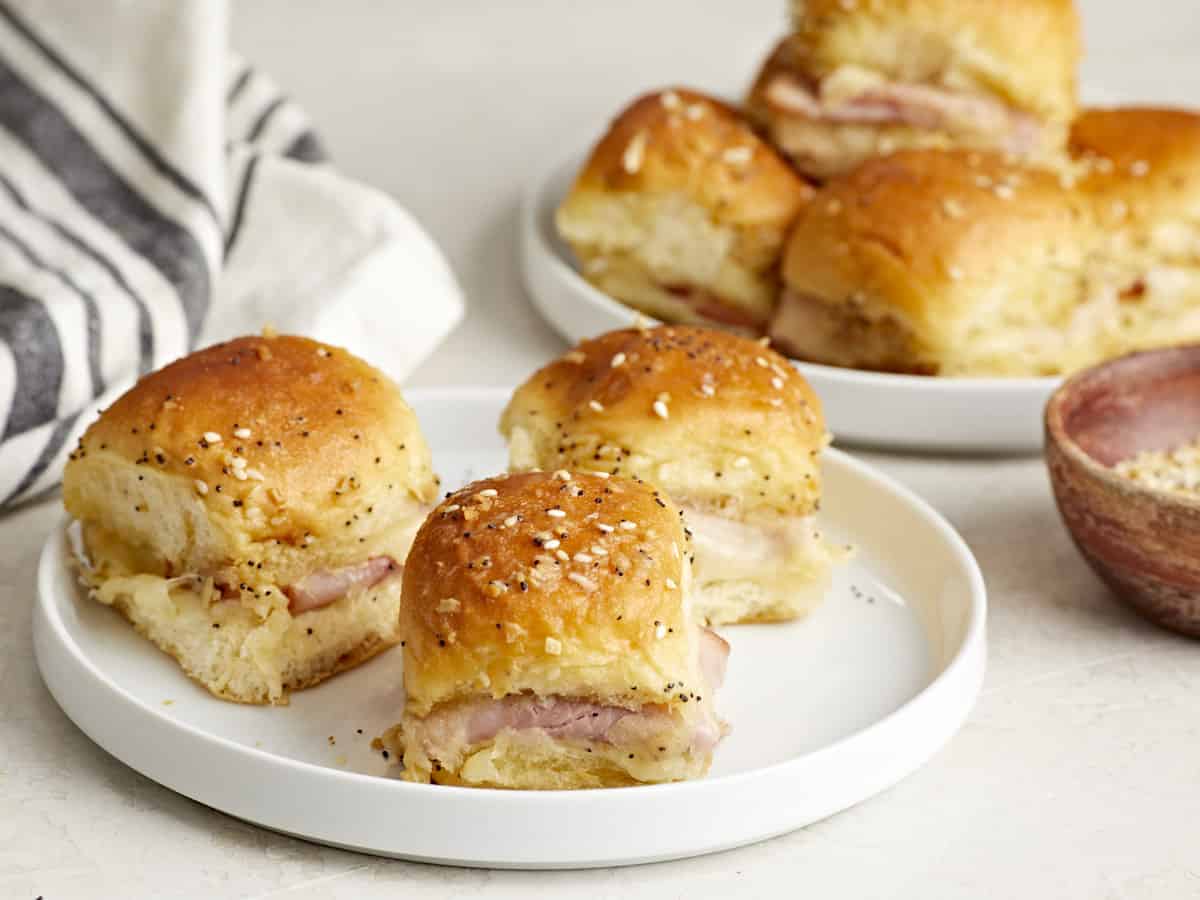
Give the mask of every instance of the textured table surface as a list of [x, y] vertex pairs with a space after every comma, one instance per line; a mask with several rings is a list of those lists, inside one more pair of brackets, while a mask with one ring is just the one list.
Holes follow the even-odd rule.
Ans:
[[[488, 896], [701, 897], [756, 896], [879, 897], [1200, 898], [1200, 751], [1200, 645], [1154, 629], [1117, 606], [1079, 559], [1059, 523], [1038, 459], [947, 459], [861, 454], [926, 497], [960, 529], [982, 564], [990, 593], [990, 668], [981, 701], [961, 733], [923, 769], [888, 792], [813, 827], [756, 846], [690, 861], [592, 872], [487, 872], [400, 863], [324, 848], [256, 829], [181, 798], [127, 769], [89, 742], [60, 712], [40, 682], [32, 656], [29, 625], [36, 555], [58, 513], [51, 503], [0, 520], [0, 898], [335, 898]], [[394, 193], [424, 221], [449, 254], [470, 297], [469, 320], [413, 378], [413, 384], [513, 383], [562, 346], [527, 307], [515, 270], [515, 204], [520, 185], [638, 90], [674, 81], [725, 91], [738, 89], [783, 23], [783, 0], [612, 2], [602, 4], [309, 2], [303, 12], [281, 0], [247, 0], [235, 10], [234, 41], [309, 107], [341, 167]], [[1144, 4], [1141, 17], [1117, 0], [1084, 0], [1089, 56], [1082, 73], [1085, 99], [1200, 103], [1200, 17], [1189, 0]]]

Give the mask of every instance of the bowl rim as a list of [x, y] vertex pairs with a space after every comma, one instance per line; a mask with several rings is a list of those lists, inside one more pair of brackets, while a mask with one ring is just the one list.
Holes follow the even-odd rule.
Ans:
[[[1068, 430], [1064, 420], [1064, 408], [1073, 393], [1081, 389], [1083, 384], [1113, 369], [1126, 367], [1153, 357], [1176, 357], [1182, 360], [1191, 359], [1195, 370], [1200, 373], [1200, 343], [1189, 343], [1135, 351], [1100, 362], [1071, 374], [1057, 387], [1048, 400], [1044, 412], [1045, 445], [1043, 454], [1048, 458], [1051, 451], [1055, 450], [1092, 478], [1104, 484], [1106, 488], [1127, 497], [1143, 497], [1157, 504], [1194, 515], [1200, 511], [1200, 493], [1195, 497], [1159, 488], [1144, 485], [1118, 474], [1113, 468], [1102, 463], [1081, 447]], [[1054, 466], [1049, 466], [1051, 477], [1054, 481]]]

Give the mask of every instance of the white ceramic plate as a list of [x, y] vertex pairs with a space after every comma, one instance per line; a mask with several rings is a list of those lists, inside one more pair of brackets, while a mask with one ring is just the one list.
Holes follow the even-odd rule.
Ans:
[[[840, 442], [910, 449], [979, 452], [1038, 452], [1042, 445], [1042, 410], [1060, 378], [971, 378], [951, 379], [866, 372], [809, 363], [795, 363], [822, 398], [829, 428]], [[572, 342], [629, 325], [639, 314], [590, 285], [577, 271], [571, 250], [558, 238], [552, 219], [584, 157], [577, 155], [550, 169], [547, 176], [527, 189], [521, 212], [521, 261], [525, 281], [535, 306], [552, 327]]]
[[[980, 571], [964, 543], [937, 513], [907, 491], [837, 450], [826, 455], [825, 528], [858, 546], [857, 558], [839, 572], [831, 597], [804, 623], [727, 628], [732, 647], [728, 679], [717, 706], [735, 729], [718, 750], [711, 776], [691, 783], [581, 792], [508, 792], [408, 784], [394, 778], [369, 741], [399, 718], [402, 654], [393, 651], [316, 688], [293, 695], [289, 708], [240, 706], [215, 699], [186, 679], [171, 660], [135, 634], [117, 614], [82, 595], [69, 563], [65, 530], [52, 537], [41, 559], [34, 631], [36, 654], [45, 682], [66, 713], [100, 746], [147, 777], [215, 809], [278, 831], [371, 853], [459, 865], [542, 868], [614, 865], [670, 859], [742, 845], [804, 826], [878, 793], [918, 767], [957, 731], [977, 696], [985, 666], [985, 593]], [[480, 389], [410, 392], [447, 487], [502, 470], [506, 458], [495, 424], [508, 392]]]

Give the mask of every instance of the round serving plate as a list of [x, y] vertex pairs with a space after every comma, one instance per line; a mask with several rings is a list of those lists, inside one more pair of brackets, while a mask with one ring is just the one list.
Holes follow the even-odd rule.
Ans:
[[[839, 442], [926, 451], [1039, 453], [1042, 445], [1042, 410], [1061, 379], [1053, 377], [1013, 378], [942, 378], [869, 372], [810, 363], [795, 363], [823, 400], [827, 423]], [[572, 252], [556, 233], [553, 217], [585, 157], [577, 154], [557, 165], [526, 191], [521, 210], [521, 261], [525, 282], [535, 307], [553, 328], [573, 343], [647, 318], [593, 287], [578, 273]]]
[[[710, 776], [687, 783], [573, 792], [519, 792], [419, 785], [401, 782], [370, 741], [399, 719], [402, 702], [402, 654], [394, 650], [312, 689], [296, 693], [287, 708], [237, 705], [212, 698], [108, 608], [88, 599], [76, 582], [66, 524], [49, 540], [40, 562], [34, 636], [39, 668], [56, 701], [93, 741], [134, 769], [174, 791], [236, 817], [306, 839], [376, 854], [456, 865], [533, 868], [608, 866], [679, 858], [747, 844], [812, 823], [886, 789], [921, 765], [958, 730], [978, 695], [985, 664], [985, 586], [965, 543], [940, 516], [916, 496], [847, 455], [831, 450], [824, 458], [823, 528], [858, 548], [852, 560], [838, 570], [830, 596], [807, 620], [791, 624], [730, 627], [722, 631], [732, 644], [729, 673], [716, 705], [734, 730], [719, 746]], [[508, 394], [496, 389], [414, 390], [409, 394], [447, 488], [502, 470], [507, 456], [495, 425]]]

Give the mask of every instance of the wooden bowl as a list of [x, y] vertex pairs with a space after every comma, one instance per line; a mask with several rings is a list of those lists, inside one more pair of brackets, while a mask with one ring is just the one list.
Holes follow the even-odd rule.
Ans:
[[1051, 397], [1045, 411], [1045, 455], [1059, 512], [1079, 550], [1095, 571], [1127, 604], [1154, 622], [1190, 636], [1200, 637], [1200, 500], [1146, 487], [1114, 473], [1112, 465], [1145, 450], [1166, 450], [1200, 436], [1200, 344], [1131, 354], [1080, 372], [1064, 383]]

